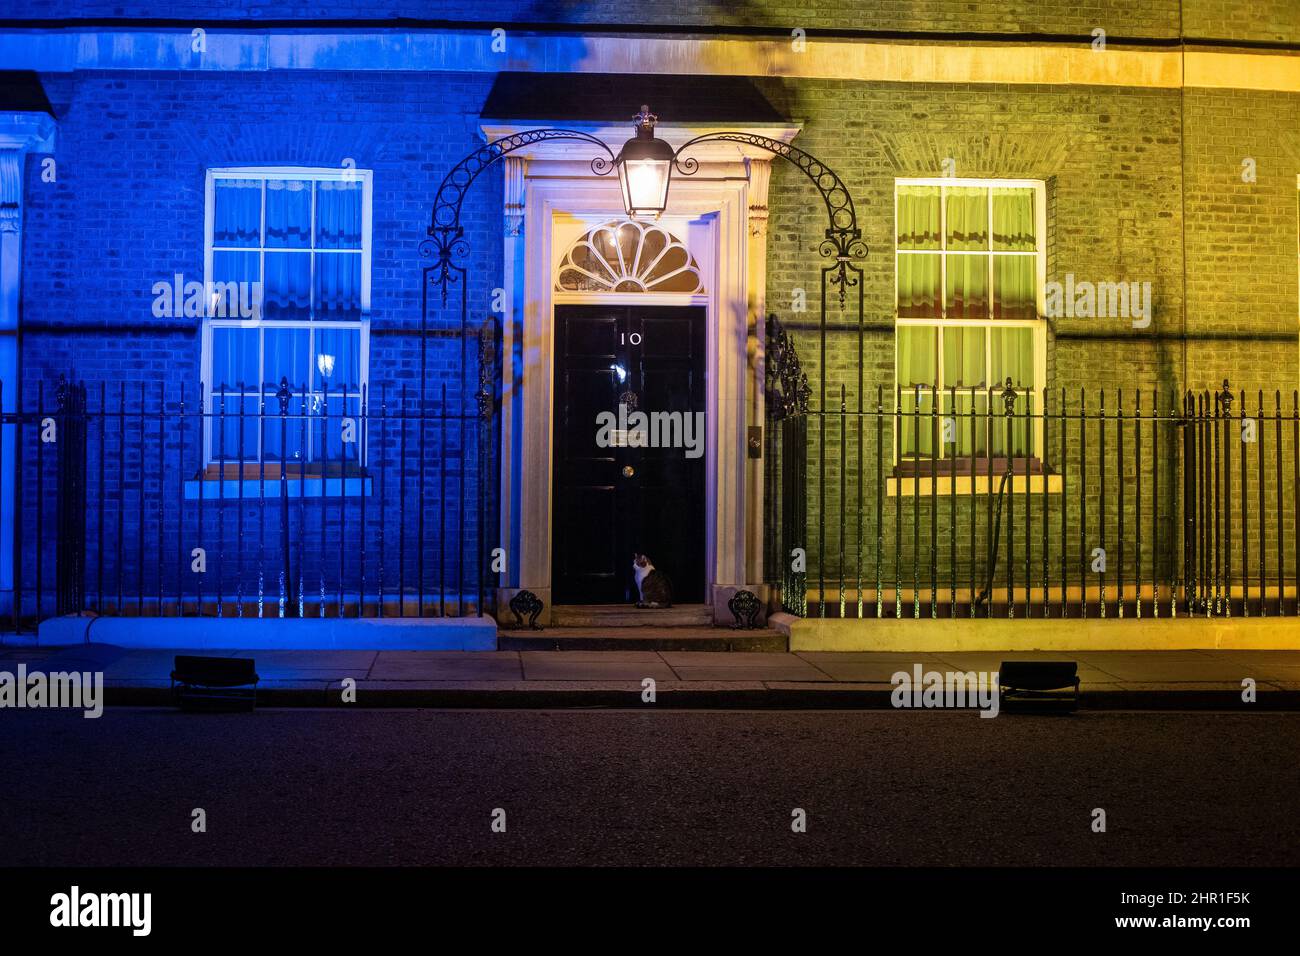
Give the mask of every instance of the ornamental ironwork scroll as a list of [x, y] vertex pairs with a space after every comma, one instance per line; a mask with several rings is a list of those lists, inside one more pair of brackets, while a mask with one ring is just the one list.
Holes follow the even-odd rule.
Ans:
[[422, 258], [433, 259], [431, 280], [440, 290], [442, 302], [446, 304], [448, 287], [456, 280], [453, 260], [468, 256], [469, 248], [461, 221], [463, 203], [470, 187], [482, 172], [514, 151], [543, 142], [559, 140], [574, 140], [590, 143], [605, 153], [590, 160], [590, 167], [596, 175], [605, 176], [614, 169], [614, 154], [604, 142], [589, 134], [578, 131], [555, 128], [543, 128], [514, 134], [483, 145], [462, 159], [444, 178], [437, 193], [427, 234], [430, 238], [420, 242], [419, 253]]
[[698, 170], [699, 162], [694, 157], [681, 158], [691, 147], [710, 142], [731, 142], [764, 150], [787, 160], [811, 180], [820, 194], [828, 216], [828, 225], [818, 251], [822, 256], [834, 259], [834, 265], [829, 268], [828, 282], [837, 289], [841, 309], [846, 305], [848, 289], [859, 286], [860, 278], [850, 263], [866, 257], [869, 252], [857, 224], [855, 207], [851, 195], [842, 180], [830, 167], [807, 152], [788, 143], [758, 134], [743, 132], [716, 132], [702, 135], [686, 142], [677, 150], [673, 165], [684, 175], [692, 175]]
[[803, 371], [793, 341], [775, 315], [769, 315], [766, 326], [765, 385], [765, 404], [768, 418], [774, 421], [807, 414], [808, 402], [811, 391], [806, 375]]

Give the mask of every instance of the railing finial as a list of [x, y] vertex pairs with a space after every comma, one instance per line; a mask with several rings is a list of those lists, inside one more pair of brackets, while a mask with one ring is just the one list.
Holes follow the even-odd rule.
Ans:
[[1224, 377], [1222, 391], [1217, 394], [1216, 398], [1219, 402], [1223, 410], [1224, 414], [1230, 414], [1233, 401], [1233, 394], [1230, 388], [1228, 379]]
[[284, 416], [288, 414], [288, 408], [291, 395], [287, 377], [282, 377], [276, 396], [279, 403], [280, 415]]
[[1014, 414], [1014, 408], [1018, 393], [1016, 391], [1013, 386], [1011, 377], [1008, 376], [1005, 381], [1001, 396], [1004, 406], [1004, 414], [1009, 417]]

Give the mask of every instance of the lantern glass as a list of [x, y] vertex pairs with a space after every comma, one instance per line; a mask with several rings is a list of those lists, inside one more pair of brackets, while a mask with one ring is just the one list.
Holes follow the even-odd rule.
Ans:
[[625, 159], [617, 166], [625, 209], [629, 217], [635, 217], [639, 214], [657, 216], [666, 208], [672, 161], [660, 159]]

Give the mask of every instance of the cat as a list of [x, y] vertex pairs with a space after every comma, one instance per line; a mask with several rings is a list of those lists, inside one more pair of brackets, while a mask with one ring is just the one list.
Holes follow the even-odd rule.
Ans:
[[672, 583], [663, 572], [657, 570], [645, 554], [635, 554], [633, 568], [639, 595], [636, 608], [668, 608], [672, 606]]

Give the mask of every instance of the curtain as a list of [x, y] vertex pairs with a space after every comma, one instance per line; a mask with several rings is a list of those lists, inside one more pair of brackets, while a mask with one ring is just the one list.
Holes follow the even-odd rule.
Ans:
[[311, 219], [312, 185], [311, 181], [271, 179], [266, 182], [266, 247], [271, 248], [309, 248], [311, 243]]
[[[937, 381], [937, 328], [922, 326], [899, 326], [897, 330], [897, 380], [900, 390], [900, 407], [903, 413], [899, 426], [900, 430], [899, 441], [900, 457], [917, 456], [928, 456], [932, 454], [930, 413], [933, 400], [933, 387]], [[918, 401], [917, 385], [927, 386], [920, 391]], [[919, 418], [912, 413], [921, 413]]]
[[988, 224], [988, 189], [981, 187], [950, 186], [945, 191], [945, 209], [947, 229], [947, 249], [965, 251], [989, 249]]
[[[1033, 347], [1032, 330], [1025, 328], [1007, 328], [995, 327], [990, 330], [990, 347], [995, 399], [1008, 378], [1014, 388], [1027, 390], [1034, 388]], [[1007, 449], [1007, 426], [1005, 421], [995, 424], [994, 445], [995, 453], [1024, 455], [1033, 453], [1031, 420], [1027, 416], [1029, 410], [1028, 395], [1022, 394], [1017, 397], [1014, 408], [1016, 416], [1011, 429], [1012, 445]], [[999, 399], [995, 407], [999, 412], [1002, 407]]]
[[940, 190], [937, 186], [898, 186], [896, 195], [897, 249], [936, 250], [936, 255], [896, 254], [897, 295], [897, 314], [902, 317], [919, 318], [938, 318], [941, 313], [940, 290], [940, 260], [937, 252], [940, 248]]
[[939, 292], [941, 277], [939, 255], [899, 253], [897, 257], [897, 312], [900, 318], [941, 318], [941, 305]]
[[[946, 189], [945, 210], [947, 222], [946, 249], [954, 251], [979, 251], [989, 249], [988, 220], [988, 192], [986, 188], [953, 186]], [[947, 278], [946, 284], [947, 312], [950, 318], [985, 319], [988, 315], [988, 275], [989, 263], [987, 255], [949, 255], [945, 263]]]
[[260, 244], [262, 180], [238, 179], [217, 179], [214, 183], [214, 208], [213, 245], [246, 248], [257, 248]]
[[[362, 245], [362, 184], [358, 181], [324, 181], [317, 182], [316, 229], [316, 249], [321, 250], [360, 250]], [[315, 266], [315, 312], [317, 316], [330, 319], [358, 319], [361, 311], [361, 257], [359, 252], [317, 252]]]
[[315, 359], [312, 371], [313, 389], [335, 392], [359, 390], [360, 378], [360, 330], [354, 329], [316, 328], [315, 333]]
[[362, 244], [362, 184], [358, 181], [336, 181], [325, 180], [317, 182], [317, 226], [316, 249], [360, 249]]
[[256, 421], [259, 400], [253, 395], [244, 398], [243, 392], [257, 392], [258, 370], [259, 331], [254, 329], [220, 328], [212, 329], [211, 410], [216, 417], [214, 457], [235, 461], [240, 460], [240, 410], [242, 406], [245, 417], [243, 429], [243, 459], [255, 459], [257, 450]]
[[356, 253], [321, 252], [316, 254], [315, 271], [315, 313], [317, 318], [354, 320], [360, 318], [361, 308], [361, 255]]
[[1031, 320], [1037, 318], [1036, 281], [1035, 258], [1031, 256], [993, 256], [994, 280], [993, 316], [998, 319]]
[[989, 255], [949, 255], [945, 260], [946, 274], [947, 318], [983, 320], [988, 318], [988, 285]]
[[[992, 191], [994, 249], [999, 251], [1036, 252], [1035, 232], [1034, 193], [1028, 188], [994, 187]], [[1035, 258], [1031, 256], [997, 256], [994, 260], [994, 317], [1004, 319], [1029, 320], [1037, 318]]]
[[993, 249], [1000, 251], [1035, 252], [1034, 190], [1025, 188], [1003, 187], [992, 187], [993, 229]]
[[267, 251], [265, 255], [264, 296], [264, 317], [271, 320], [306, 319], [310, 317], [311, 262], [309, 253]]
[[267, 388], [277, 388], [282, 378], [287, 378], [290, 388], [295, 392], [303, 390], [310, 381], [310, 331], [304, 328], [293, 328], [285, 329], [267, 328], [264, 333], [263, 381]]
[[259, 331], [255, 329], [218, 327], [212, 330], [212, 379], [211, 386], [214, 392], [224, 390], [237, 390], [242, 386], [249, 390], [255, 390], [259, 382], [258, 358], [259, 344]]
[[915, 249], [936, 250], [940, 249], [940, 188], [936, 186], [902, 185], [897, 188], [896, 199], [897, 233], [897, 247], [903, 249]]

